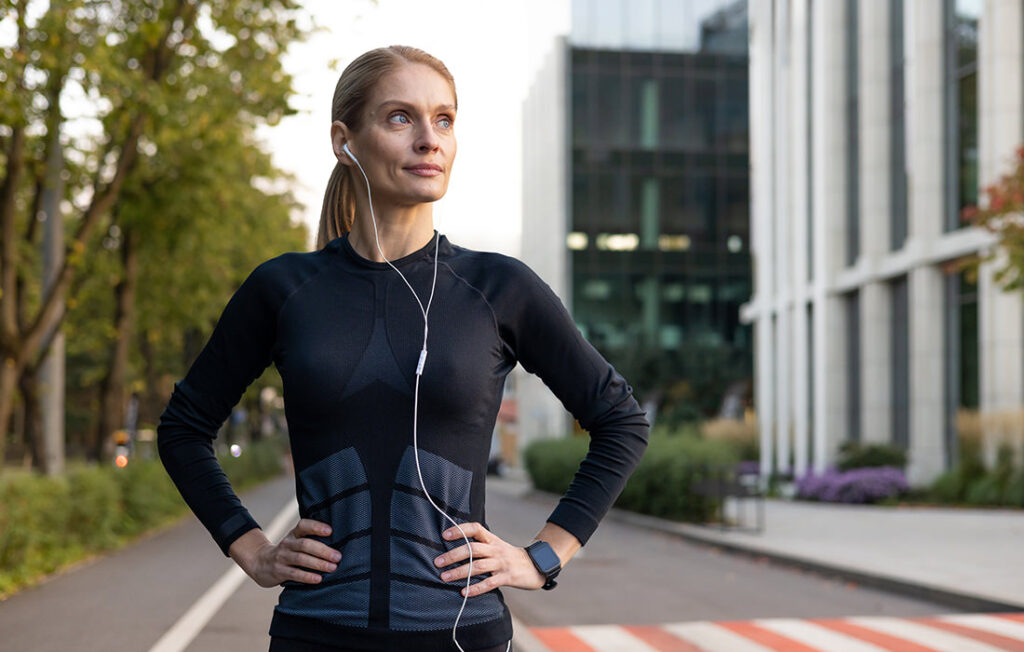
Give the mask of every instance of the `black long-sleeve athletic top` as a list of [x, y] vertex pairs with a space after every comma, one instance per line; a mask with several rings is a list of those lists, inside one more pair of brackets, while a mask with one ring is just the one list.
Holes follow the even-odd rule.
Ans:
[[[286, 580], [271, 620], [270, 635], [375, 650], [454, 651], [451, 637], [466, 580], [442, 581], [439, 574], [464, 562], [437, 569], [432, 560], [441, 552], [464, 545], [464, 538], [446, 542], [439, 534], [452, 525], [425, 499], [416, 470], [412, 438], [414, 377], [423, 337], [423, 315], [408, 286], [387, 263], [367, 260], [354, 251], [346, 234], [314, 252], [285, 252], [258, 265], [228, 301], [208, 342], [174, 390], [158, 424], [158, 454], [179, 491], [226, 556], [233, 540], [259, 525], [240, 502], [215, 458], [211, 442], [248, 385], [273, 362], [281, 374], [300, 516], [331, 523], [332, 535], [314, 538], [343, 552], [338, 568], [316, 584]], [[567, 491], [547, 520], [567, 529], [584, 545], [622, 490], [646, 448], [650, 426], [626, 381], [583, 337], [557, 295], [535, 272], [515, 257], [463, 248], [440, 234], [436, 288], [429, 313], [428, 354], [420, 381], [417, 436], [420, 465], [429, 494], [456, 522], [485, 522], [485, 479], [492, 434], [507, 374], [519, 363], [541, 378], [591, 436], [589, 450]], [[511, 619], [499, 588], [468, 599], [455, 635], [466, 650], [502, 644], [512, 637]], [[426, 246], [391, 262], [402, 271], [426, 307], [434, 271], [434, 238]]]

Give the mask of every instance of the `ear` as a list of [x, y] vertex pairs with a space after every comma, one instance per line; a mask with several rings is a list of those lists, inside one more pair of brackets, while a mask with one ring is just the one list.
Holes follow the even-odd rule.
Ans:
[[345, 143], [350, 143], [351, 132], [344, 122], [336, 120], [331, 125], [331, 139], [333, 151], [336, 159], [341, 163], [348, 166], [354, 165], [353, 160], [344, 152], [342, 148]]

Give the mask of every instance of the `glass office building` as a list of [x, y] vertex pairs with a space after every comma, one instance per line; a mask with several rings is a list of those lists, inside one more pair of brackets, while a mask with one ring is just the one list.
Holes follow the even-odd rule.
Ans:
[[[539, 273], [562, 298], [583, 334], [627, 379], [648, 409], [663, 402], [658, 418], [717, 415], [728, 392], [743, 395], [752, 375], [752, 326], [739, 322], [740, 306], [751, 298], [750, 256], [747, 17], [746, 0], [643, 1], [578, 0], [573, 3], [572, 34], [556, 43], [524, 103], [524, 174], [522, 259]], [[536, 381], [524, 376], [519, 383], [523, 436], [565, 433], [564, 425], [551, 415], [565, 412]]]
[[571, 196], [570, 229], [565, 243], [570, 250], [573, 316], [587, 337], [641, 391], [652, 391], [674, 382], [687, 381], [695, 388], [693, 401], [704, 413], [714, 413], [727, 386], [751, 376], [751, 327], [739, 322], [739, 308], [751, 295], [749, 237], [748, 62], [745, 52], [683, 53], [619, 51], [573, 47], [570, 53]]

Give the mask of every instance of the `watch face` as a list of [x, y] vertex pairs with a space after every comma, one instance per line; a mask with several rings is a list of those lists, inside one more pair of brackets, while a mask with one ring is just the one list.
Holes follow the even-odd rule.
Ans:
[[550, 546], [546, 542], [541, 545], [533, 544], [530, 548], [532, 556], [545, 574], [550, 572], [560, 567], [560, 559]]

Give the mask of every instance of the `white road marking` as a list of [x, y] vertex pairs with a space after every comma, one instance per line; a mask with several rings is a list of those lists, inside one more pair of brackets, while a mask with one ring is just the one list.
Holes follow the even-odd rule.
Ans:
[[976, 614], [957, 614], [937, 617], [938, 619], [955, 624], [961, 625], [1019, 640], [1024, 641], [1024, 623], [1016, 622], [1010, 620], [988, 615]]
[[[248, 576], [232, 559], [230, 569], [225, 573], [206, 591], [150, 649], [149, 652], [180, 652], [185, 650]], [[276, 516], [265, 531], [267, 538], [274, 542], [283, 538], [290, 525], [298, 520], [298, 504], [290, 500], [288, 505]]]
[[569, 627], [571, 633], [588, 644], [598, 652], [658, 652], [657, 650], [617, 625], [587, 625]]
[[827, 629], [816, 624], [796, 619], [760, 619], [751, 621], [757, 625], [781, 635], [809, 646], [822, 650], [841, 650], [845, 652], [886, 652], [882, 648], [849, 635]]
[[855, 617], [845, 619], [853, 623], [867, 627], [929, 647], [940, 652], [998, 652], [998, 648], [993, 647], [971, 639], [953, 634], [937, 628], [892, 617]]
[[724, 628], [709, 622], [695, 622], [693, 623], [680, 623], [663, 625], [663, 629], [705, 650], [727, 650], [731, 652], [774, 652], [770, 649]]

